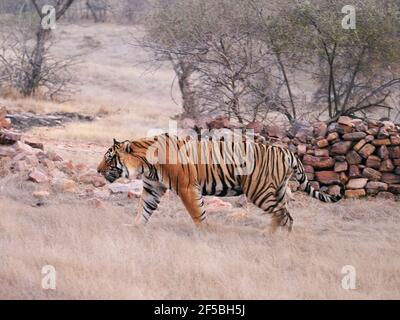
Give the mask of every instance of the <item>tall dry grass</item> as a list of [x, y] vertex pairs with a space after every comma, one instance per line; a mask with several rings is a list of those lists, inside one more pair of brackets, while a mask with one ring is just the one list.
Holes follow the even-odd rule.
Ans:
[[[131, 227], [136, 203], [123, 207], [109, 204], [102, 209], [95, 209], [83, 203], [55, 203], [38, 209], [15, 200], [4, 194], [1, 198], [0, 241], [0, 299], [88, 299], [281, 299], [400, 299], [400, 223], [398, 202], [344, 200], [342, 204], [328, 205], [306, 199], [301, 194], [292, 206], [295, 225], [293, 233], [279, 232], [273, 235], [263, 231], [268, 225], [269, 216], [260, 216], [257, 210], [233, 209], [227, 212], [211, 213], [208, 220], [212, 227], [196, 229], [183, 208], [175, 199], [165, 199], [146, 228]], [[48, 264], [53, 265], [57, 272], [57, 287], [54, 291], [41, 289], [41, 267]], [[356, 289], [348, 291], [341, 287], [343, 265], [353, 265], [356, 269]]]

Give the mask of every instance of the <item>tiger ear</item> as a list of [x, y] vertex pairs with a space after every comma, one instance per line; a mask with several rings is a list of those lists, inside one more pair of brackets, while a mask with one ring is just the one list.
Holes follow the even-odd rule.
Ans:
[[118, 149], [120, 146], [120, 142], [118, 142], [114, 137], [113, 142], [114, 147]]

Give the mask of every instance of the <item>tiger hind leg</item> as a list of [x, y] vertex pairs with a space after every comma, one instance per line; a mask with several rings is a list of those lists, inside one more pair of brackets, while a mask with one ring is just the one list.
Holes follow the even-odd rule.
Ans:
[[179, 195], [185, 207], [189, 213], [192, 219], [197, 226], [199, 226], [203, 223], [206, 218], [206, 212], [204, 206], [204, 199], [198, 187], [190, 187], [179, 193]]
[[293, 219], [290, 214], [286, 207], [286, 204], [280, 207], [279, 207], [272, 211], [272, 217], [271, 228], [272, 232], [275, 232], [279, 227], [283, 227], [287, 229], [290, 233], [292, 230], [293, 223]]

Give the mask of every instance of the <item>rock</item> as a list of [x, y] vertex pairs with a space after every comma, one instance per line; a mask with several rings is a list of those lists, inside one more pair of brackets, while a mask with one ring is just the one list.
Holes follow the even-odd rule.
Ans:
[[361, 189], [365, 187], [368, 181], [368, 179], [364, 178], [359, 178], [355, 179], [350, 179], [347, 184], [346, 187], [348, 189]]
[[379, 131], [377, 135], [378, 140], [379, 139], [382, 139], [389, 138], [390, 135], [389, 134], [387, 130], [388, 129], [386, 129], [382, 127]]
[[339, 177], [340, 181], [342, 184], [346, 184], [348, 182], [349, 178], [346, 174], [345, 172], [340, 172]]
[[395, 173], [396, 175], [400, 175], [400, 166], [398, 166], [397, 168], [396, 166]]
[[46, 155], [51, 161], [59, 162], [57, 161], [63, 161], [63, 158], [53, 151], [48, 151], [47, 150]]
[[80, 183], [87, 184], [91, 184], [96, 187], [100, 187], [105, 186], [107, 182], [106, 181], [104, 177], [98, 173], [97, 172], [97, 171], [93, 169], [94, 170], [90, 170], [84, 174], [80, 176], [79, 176], [78, 180]]
[[319, 148], [324, 148], [328, 146], [329, 144], [328, 140], [326, 139], [321, 139], [317, 141], [316, 144]]
[[0, 132], [0, 144], [6, 145], [10, 145], [13, 144], [21, 139], [21, 134], [10, 130], [5, 129], [1, 129]]
[[334, 171], [337, 172], [343, 172], [348, 170], [348, 163], [346, 162], [336, 162], [335, 164]]
[[314, 136], [317, 138], [323, 138], [326, 136], [327, 132], [327, 124], [324, 122], [317, 122], [313, 124], [313, 126]]
[[345, 197], [350, 198], [358, 198], [362, 197], [366, 195], [366, 191], [363, 189], [356, 189], [352, 190], [346, 190], [345, 193]]
[[303, 164], [312, 166], [313, 167], [318, 169], [322, 169], [331, 168], [334, 166], [335, 162], [335, 161], [333, 158], [329, 157], [324, 157], [324, 158], [312, 156], [310, 155], [305, 155], [303, 158]]
[[351, 165], [361, 164], [360, 163], [362, 162], [362, 158], [361, 157], [356, 151], [352, 150], [351, 151], [347, 153], [346, 158], [347, 162]]
[[196, 121], [194, 119], [188, 118], [184, 118], [181, 122], [181, 127], [184, 129], [193, 129], [196, 125]]
[[34, 152], [33, 148], [30, 146], [21, 141], [18, 141], [13, 145], [17, 152], [23, 152], [27, 154], [33, 154]]
[[264, 126], [261, 122], [257, 121], [253, 121], [255, 122], [251, 122], [246, 125], [246, 129], [249, 130], [253, 130], [255, 134], [260, 134], [262, 133], [264, 129]]
[[400, 159], [392, 159], [393, 162], [395, 166], [400, 166]]
[[396, 146], [392, 147], [388, 147], [390, 148], [388, 149], [390, 158], [395, 158], [400, 159], [400, 146]]
[[343, 135], [343, 139], [346, 141], [357, 141], [363, 139], [367, 136], [367, 134], [363, 132], [355, 132], [351, 133], [348, 133]]
[[16, 154], [16, 150], [13, 147], [9, 146], [4, 146], [0, 145], [0, 157], [12, 157]]
[[327, 138], [326, 138], [328, 142], [331, 142], [336, 140], [339, 139], [339, 134], [336, 132], [332, 132], [328, 134]]
[[375, 169], [379, 169], [381, 164], [381, 160], [380, 157], [373, 155], [372, 155], [368, 157], [366, 164], [367, 167], [370, 167]]
[[70, 179], [64, 179], [62, 182], [62, 191], [68, 193], [73, 193], [77, 192], [77, 187], [76, 182]]
[[383, 191], [384, 192], [379, 192], [377, 195], [377, 199], [387, 200], [391, 200], [393, 201], [395, 200], [395, 196], [392, 193]]
[[394, 169], [395, 168], [392, 161], [389, 159], [382, 161], [381, 165], [379, 169], [379, 171], [384, 172], [392, 172]]
[[345, 141], [343, 142], [338, 142], [333, 145], [331, 149], [331, 154], [336, 155], [345, 155], [350, 149], [352, 145], [352, 142], [350, 141]]
[[353, 126], [352, 119], [350, 117], [346, 116], [342, 116], [338, 119], [337, 123], [340, 124], [351, 127]]
[[25, 140], [24, 139], [24, 143], [35, 149], [39, 149], [44, 150], [44, 146], [43, 143], [39, 142], [33, 142]]
[[363, 139], [359, 141], [353, 148], [354, 150], [358, 152], [359, 151], [362, 149], [367, 142], [365, 139]]
[[351, 165], [349, 169], [349, 177], [352, 178], [357, 178], [361, 177], [361, 175], [359, 167], [356, 165]]
[[389, 192], [393, 193], [394, 194], [400, 194], [400, 184], [393, 184], [388, 186], [390, 187], [388, 188]]
[[312, 166], [308, 165], [304, 165], [304, 171], [307, 173], [314, 173], [314, 168]]
[[229, 128], [231, 127], [229, 118], [221, 116], [219, 116], [207, 123], [207, 125], [210, 130], [212, 129], [216, 129]]
[[376, 139], [372, 141], [372, 144], [375, 146], [389, 145], [391, 144], [390, 139], [386, 138], [384, 139]]
[[373, 181], [379, 181], [382, 177], [382, 176], [381, 172], [378, 171], [371, 168], [365, 168], [362, 175], [366, 178]]
[[367, 135], [365, 139], [367, 143], [372, 142], [374, 140], [374, 136], [370, 135], [368, 135], [368, 137]]
[[46, 199], [50, 196], [50, 193], [47, 191], [36, 191], [32, 193], [33, 197], [38, 199], [42, 201]]
[[264, 130], [265, 134], [269, 137], [274, 137], [279, 138], [284, 136], [284, 134], [282, 130], [279, 126], [275, 125], [266, 125], [265, 127], [264, 125]]
[[377, 136], [379, 130], [376, 128], [371, 128], [369, 129], [365, 132], [369, 135], [373, 136], [373, 137]]
[[205, 200], [206, 211], [210, 212], [214, 212], [224, 210], [228, 210], [232, 209], [232, 207], [231, 203], [227, 202], [224, 201], [219, 198], [215, 197], [208, 197], [210, 198], [205, 198], [204, 202]]
[[389, 158], [389, 149], [384, 145], [380, 147], [378, 151], [378, 155], [379, 155], [381, 159], [385, 160]]
[[337, 131], [338, 133], [343, 134], [349, 133], [353, 132], [353, 128], [354, 127], [345, 125], [341, 124], [338, 124]]
[[386, 183], [374, 181], [369, 181], [366, 186], [366, 190], [368, 195], [375, 195], [379, 192], [382, 191], [386, 191], [388, 190], [388, 186]]
[[45, 183], [49, 181], [49, 177], [44, 172], [37, 168], [32, 168], [34, 169], [31, 169], [28, 175], [29, 180], [30, 180], [37, 183]]
[[382, 182], [384, 182], [388, 184], [400, 184], [400, 176], [392, 173], [383, 173], [382, 176]]
[[300, 156], [302, 156], [306, 154], [307, 150], [307, 146], [304, 144], [299, 144], [297, 147], [297, 154]]
[[392, 145], [400, 145], [400, 135], [395, 135], [397, 136], [391, 136], [390, 139]]
[[329, 157], [329, 150], [327, 149], [315, 149], [314, 151], [314, 155], [317, 157]]
[[308, 139], [310, 139], [311, 138], [313, 134], [313, 130], [312, 127], [304, 126], [305, 127], [301, 127], [297, 132], [295, 136], [297, 139], [303, 143], [306, 143]]
[[120, 183], [116, 183], [108, 184], [107, 186], [108, 188], [113, 194], [118, 193], [128, 193], [129, 191], [137, 193], [141, 193], [142, 191], [142, 181], [140, 180], [133, 180], [129, 183], [125, 184]]
[[366, 144], [359, 152], [359, 153], [362, 157], [366, 159], [367, 158], [375, 152], [376, 147], [370, 144]]
[[10, 119], [6, 118], [0, 118], [0, 128], [9, 129], [11, 128], [12, 124]]
[[320, 172], [315, 172], [315, 176], [316, 178], [320, 183], [327, 184], [340, 183], [339, 174], [333, 171], [318, 171]]

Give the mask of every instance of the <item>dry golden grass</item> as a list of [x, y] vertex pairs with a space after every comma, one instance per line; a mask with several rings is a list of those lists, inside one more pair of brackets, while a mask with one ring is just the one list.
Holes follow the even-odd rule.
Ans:
[[[165, 199], [147, 227], [132, 227], [136, 202], [123, 207], [109, 204], [100, 209], [95, 209], [82, 202], [68, 202], [60, 198], [44, 207], [36, 208], [16, 200], [3, 190], [0, 200], [1, 209], [0, 230], [0, 298], [48, 299], [113, 299], [288, 299], [400, 299], [400, 220], [398, 203], [387, 201], [344, 201], [340, 204], [328, 205], [297, 195], [292, 210], [295, 221], [293, 233], [279, 232], [273, 235], [264, 232], [270, 217], [260, 215], [257, 209], [233, 209], [227, 212], [211, 213], [208, 220], [212, 228], [196, 229], [181, 205], [176, 199]], [[41, 267], [48, 264], [53, 265], [57, 272], [57, 287], [54, 291], [41, 289]], [[354, 265], [357, 275], [356, 290], [347, 291], [341, 288], [341, 270], [344, 265]]]

